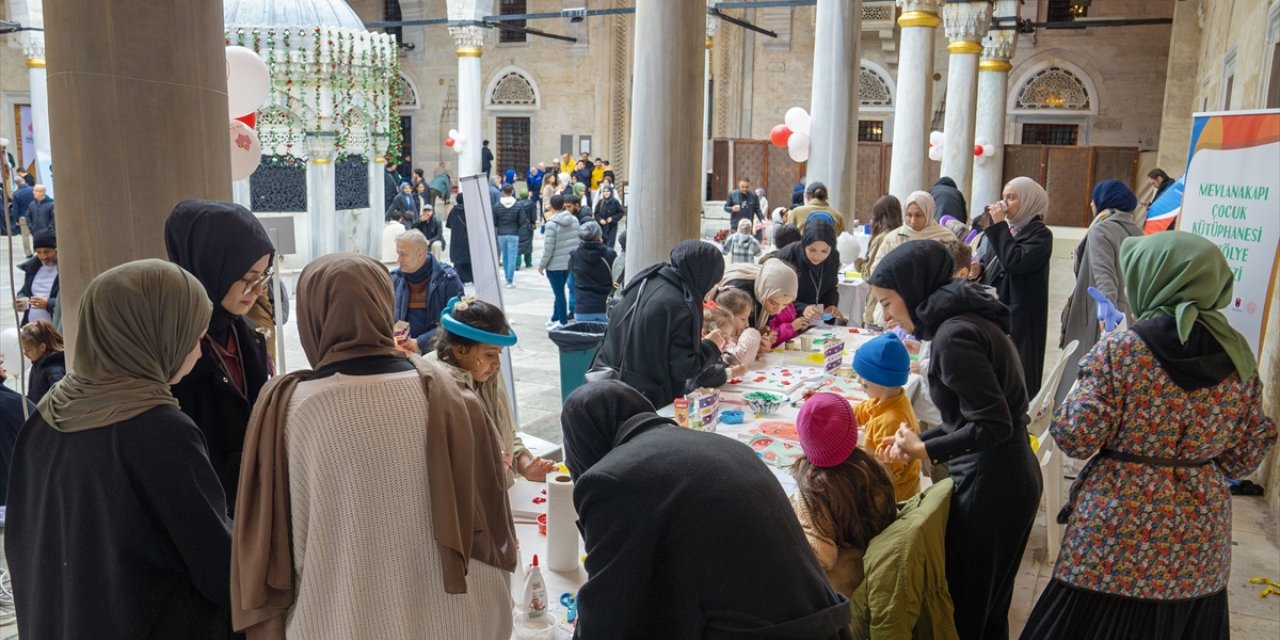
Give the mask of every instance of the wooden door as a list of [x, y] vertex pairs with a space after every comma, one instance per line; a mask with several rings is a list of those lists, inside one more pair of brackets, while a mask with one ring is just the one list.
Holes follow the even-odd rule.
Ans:
[[708, 182], [709, 193], [705, 194], [706, 200], [718, 200], [724, 198], [729, 189], [730, 159], [730, 141], [725, 139], [717, 139], [713, 141], [712, 156], [712, 174]]
[[497, 117], [497, 148], [494, 171], [500, 175], [509, 169], [514, 169], [519, 176], [524, 176], [528, 171], [530, 164], [530, 117]]

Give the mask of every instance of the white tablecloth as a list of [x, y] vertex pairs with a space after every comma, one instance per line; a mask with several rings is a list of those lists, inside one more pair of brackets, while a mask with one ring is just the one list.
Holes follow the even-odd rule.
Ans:
[[848, 318], [850, 326], [861, 327], [866, 303], [869, 293], [869, 285], [862, 279], [850, 279], [842, 278], [838, 286], [839, 298], [838, 306], [843, 314]]

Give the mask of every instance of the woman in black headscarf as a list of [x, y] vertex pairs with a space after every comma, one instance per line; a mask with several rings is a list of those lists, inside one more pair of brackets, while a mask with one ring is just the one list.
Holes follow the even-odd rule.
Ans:
[[623, 298], [610, 313], [609, 329], [597, 356], [597, 363], [618, 370], [623, 381], [637, 389], [655, 406], [664, 406], [688, 392], [700, 373], [719, 360], [725, 340], [717, 330], [702, 338], [703, 303], [705, 297], [719, 281], [724, 271], [724, 261], [718, 248], [707, 242], [691, 240], [680, 243], [671, 253], [671, 262], [658, 264], [634, 276], [620, 294]]
[[445, 225], [451, 232], [449, 251], [453, 268], [458, 274], [463, 283], [474, 282], [469, 249], [469, 237], [463, 200], [463, 195], [460, 191], [456, 196], [456, 204], [448, 213]]
[[245, 317], [270, 281], [274, 248], [260, 222], [245, 208], [235, 204], [211, 201], [188, 200], [178, 203], [166, 222], [165, 241], [169, 259], [199, 279], [214, 307], [207, 333], [201, 340], [201, 357], [191, 373], [171, 389], [183, 412], [193, 419], [204, 434], [211, 462], [219, 477], [229, 505], [234, 507], [245, 433], [252, 407], [272, 370], [264, 338]]
[[721, 640], [756, 637], [832, 639], [847, 637], [850, 612], [846, 597], [834, 592], [795, 518], [779, 482], [749, 447], [718, 435], [679, 428], [672, 420], [655, 415], [653, 406], [635, 390], [616, 380], [585, 384], [566, 399], [561, 417], [568, 469], [575, 480], [574, 501], [586, 547], [588, 579], [578, 593], [577, 638], [648, 638]]
[[805, 227], [801, 242], [792, 244], [778, 252], [777, 257], [793, 267], [798, 277], [798, 292], [794, 303], [797, 315], [804, 315], [807, 308], [816, 305], [825, 313], [840, 317], [838, 288], [839, 282], [840, 260], [836, 247], [836, 234], [833, 226], [823, 220], [813, 220]]
[[1010, 318], [1008, 309], [977, 286], [952, 277], [954, 266], [947, 247], [936, 241], [918, 239], [890, 251], [868, 281], [887, 318], [922, 340], [933, 340], [928, 373], [930, 396], [942, 415], [942, 424], [919, 435], [905, 427], [878, 447], [881, 456], [902, 461], [930, 458], [935, 464], [947, 462], [955, 485], [947, 528], [946, 555], [948, 587], [955, 605], [955, 623], [961, 639], [1008, 638], [1008, 614], [1015, 578], [1040, 501], [1042, 479], [1026, 433], [1028, 397], [1017, 352], [1007, 334]]

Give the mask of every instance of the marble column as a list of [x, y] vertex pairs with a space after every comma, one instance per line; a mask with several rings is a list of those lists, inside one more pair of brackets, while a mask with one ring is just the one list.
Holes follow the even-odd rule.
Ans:
[[369, 206], [369, 216], [365, 233], [365, 245], [371, 248], [368, 253], [375, 258], [381, 260], [381, 231], [385, 225], [385, 211], [383, 205], [385, 194], [385, 166], [386, 136], [375, 136], [375, 148], [372, 159], [368, 166]]
[[941, 175], [951, 177], [963, 193], [968, 196], [974, 157], [976, 90], [979, 61], [983, 48], [980, 42], [988, 30], [991, 13], [990, 5], [985, 1], [973, 2], [949, 2], [943, 7], [944, 26], [948, 41], [949, 60], [944, 129], [945, 138], [941, 171]]
[[93, 277], [112, 267], [138, 258], [164, 258], [163, 222], [178, 201], [191, 198], [230, 200], [231, 176], [222, 3], [159, 3], [136, 0], [43, 0], [48, 69], [49, 136], [59, 176], [68, 176], [59, 192], [60, 295], [69, 352], [74, 360], [77, 310], [85, 288]]
[[902, 12], [898, 19], [901, 35], [894, 128], [890, 174], [890, 193], [903, 200], [913, 191], [927, 188], [927, 154], [930, 119], [935, 30], [942, 22], [938, 14], [942, 0], [895, 0]]
[[862, 0], [818, 0], [815, 32], [811, 103], [811, 150], [806, 172], [809, 181], [823, 182], [829, 190], [829, 204], [846, 215], [848, 221], [857, 217], [854, 207], [857, 178], [857, 130], [859, 101], [857, 80], [860, 76], [860, 53]]
[[454, 38], [458, 63], [458, 117], [457, 130], [466, 137], [459, 160], [458, 178], [481, 173], [482, 120], [484, 116], [483, 112], [481, 59], [485, 34], [485, 29], [477, 26], [449, 27], [450, 34]]
[[36, 177], [38, 182], [46, 187], [49, 197], [55, 197], [54, 178], [52, 174], [52, 159], [50, 131], [49, 104], [45, 53], [44, 36], [37, 32], [30, 32], [24, 44], [29, 80], [32, 122], [35, 146]]
[[634, 46], [633, 104], [643, 106], [633, 110], [629, 161], [630, 189], [626, 274], [635, 274], [652, 265], [669, 259], [669, 251], [682, 240], [700, 238], [701, 199], [695, 174], [701, 170], [700, 135], [702, 122], [692, 115], [702, 106], [703, 67], [686, 63], [705, 53], [705, 5], [700, 2], [672, 2], [668, 0], [637, 0], [634, 21], [635, 43], [660, 43], [659, 46]]
[[[975, 129], [976, 136], [992, 144], [996, 150], [994, 156], [982, 161], [975, 161], [973, 172], [972, 190], [968, 197], [971, 219], [982, 211], [985, 206], [1000, 199], [1003, 187], [1003, 174], [1008, 76], [1011, 66], [1009, 61], [1016, 45], [1017, 34], [1015, 30], [990, 30], [984, 38], [982, 58], [978, 64], [978, 84], [977, 113]], [[995, 8], [997, 16], [1008, 18], [1017, 17], [1017, 0], [997, 0]]]
[[334, 132], [307, 132], [306, 145], [308, 155], [307, 174], [308, 198], [307, 224], [310, 228], [311, 250], [310, 260], [325, 254], [341, 250], [339, 226], [336, 211], [336, 174], [333, 162], [335, 155], [334, 141], [338, 135]]

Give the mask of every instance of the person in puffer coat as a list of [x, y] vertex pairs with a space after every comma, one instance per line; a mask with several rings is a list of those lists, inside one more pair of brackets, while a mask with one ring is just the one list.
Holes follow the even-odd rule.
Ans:
[[567, 324], [568, 314], [566, 290], [569, 274], [569, 255], [579, 246], [579, 220], [575, 215], [564, 208], [562, 196], [553, 196], [551, 200], [552, 214], [544, 226], [544, 237], [543, 250], [539, 265], [539, 273], [544, 274], [549, 279], [554, 297], [553, 315], [547, 325], [548, 329]]

